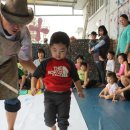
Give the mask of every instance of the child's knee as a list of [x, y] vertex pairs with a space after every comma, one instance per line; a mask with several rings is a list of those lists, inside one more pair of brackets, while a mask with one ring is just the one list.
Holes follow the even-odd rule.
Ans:
[[128, 86], [129, 84], [129, 83], [126, 76], [121, 76], [121, 82], [124, 86]]

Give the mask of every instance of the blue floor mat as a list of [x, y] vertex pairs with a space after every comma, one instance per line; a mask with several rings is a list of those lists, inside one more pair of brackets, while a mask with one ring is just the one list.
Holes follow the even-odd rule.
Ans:
[[87, 125], [89, 130], [130, 130], [130, 101], [119, 101], [115, 103], [114, 104], [111, 100], [107, 100], [99, 98], [98, 95], [102, 89], [100, 88], [90, 88], [88, 89], [84, 89], [85, 99], [81, 100], [78, 96], [76, 92], [76, 90], [74, 90], [74, 94], [76, 98], [83, 116], [85, 121]]

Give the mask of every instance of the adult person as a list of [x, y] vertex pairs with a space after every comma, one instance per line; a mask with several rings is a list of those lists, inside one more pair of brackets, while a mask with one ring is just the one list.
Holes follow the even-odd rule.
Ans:
[[116, 56], [120, 53], [126, 53], [126, 55], [129, 51], [130, 53], [130, 26], [129, 22], [128, 17], [126, 14], [122, 14], [120, 17], [120, 23], [123, 28], [123, 29], [118, 38], [118, 44], [116, 50]]
[[124, 87], [117, 90], [116, 93], [117, 94], [121, 94], [123, 96], [123, 100], [126, 99], [124, 100], [129, 100], [130, 102], [130, 71], [129, 71], [127, 76], [122, 76], [121, 79], [121, 83], [122, 83]]
[[6, 3], [4, 4], [1, 3], [0, 24], [0, 82], [0, 99], [5, 99], [5, 107], [7, 120], [8, 126], [8, 130], [14, 130], [14, 124], [16, 119], [17, 113], [21, 106], [20, 107], [20, 102], [17, 97], [18, 95], [17, 90], [15, 94], [12, 90], [11, 90], [6, 87], [9, 86], [9, 88], [18, 89], [18, 73], [17, 62], [17, 58], [22, 66], [31, 73], [33, 73], [36, 68], [31, 59], [32, 59], [31, 54], [32, 53], [31, 46], [31, 39], [30, 34], [26, 26], [26, 24], [30, 23], [33, 20], [34, 14], [32, 9], [27, 7], [27, 0], [6, 0]]
[[101, 84], [101, 86], [105, 86], [106, 83], [105, 78], [105, 60], [107, 59], [107, 55], [110, 45], [110, 38], [109, 38], [107, 30], [105, 26], [104, 25], [100, 25], [102, 26], [99, 26], [98, 30], [98, 34], [100, 37], [97, 42], [98, 43], [89, 50], [93, 53], [96, 52], [100, 53], [99, 54], [99, 59], [100, 60], [96, 61], [96, 65], [99, 77], [99, 81]]

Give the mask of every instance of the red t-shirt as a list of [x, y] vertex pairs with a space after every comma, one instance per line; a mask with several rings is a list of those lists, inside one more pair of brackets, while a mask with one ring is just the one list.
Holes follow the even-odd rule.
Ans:
[[70, 88], [72, 84], [72, 79], [75, 83], [75, 81], [79, 80], [78, 73], [77, 75], [77, 70], [74, 63], [71, 60], [67, 59], [57, 60], [53, 58], [49, 58], [49, 59], [44, 60], [36, 70], [33, 75], [33, 76], [37, 78], [42, 77], [43, 77], [43, 81], [46, 89], [50, 91], [54, 91], [63, 92], [70, 90]]

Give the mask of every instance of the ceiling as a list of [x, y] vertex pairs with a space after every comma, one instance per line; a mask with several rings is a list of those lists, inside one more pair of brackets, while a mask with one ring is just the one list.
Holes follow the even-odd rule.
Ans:
[[75, 9], [79, 10], [83, 10], [84, 6], [85, 8], [86, 2], [89, 0], [28, 0], [28, 2], [29, 4], [38, 5], [55, 6], [60, 6], [69, 7], [73, 7]]

